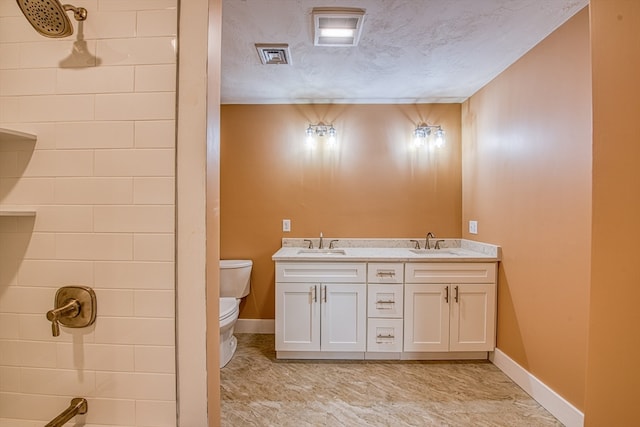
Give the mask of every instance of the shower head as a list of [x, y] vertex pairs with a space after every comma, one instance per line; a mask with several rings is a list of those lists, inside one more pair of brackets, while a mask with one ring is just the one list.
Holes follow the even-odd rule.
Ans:
[[57, 0], [16, 0], [18, 5], [29, 22], [41, 35], [53, 38], [59, 38], [68, 36], [73, 34], [73, 27], [65, 11], [73, 11], [74, 17], [77, 21], [84, 21], [87, 16], [87, 10], [81, 7], [77, 8], [67, 4], [63, 5]]

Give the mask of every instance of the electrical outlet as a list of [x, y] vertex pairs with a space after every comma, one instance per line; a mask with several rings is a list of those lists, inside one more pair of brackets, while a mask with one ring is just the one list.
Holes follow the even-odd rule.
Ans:
[[282, 231], [285, 232], [290, 232], [291, 230], [291, 223], [290, 219], [283, 219], [282, 222]]
[[478, 232], [478, 222], [474, 220], [470, 221], [469, 222], [469, 233], [472, 234], [477, 234]]

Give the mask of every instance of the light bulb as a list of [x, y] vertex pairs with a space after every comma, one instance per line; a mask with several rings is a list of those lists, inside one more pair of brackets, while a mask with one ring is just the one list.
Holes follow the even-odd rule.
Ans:
[[445, 142], [445, 137], [444, 132], [440, 127], [435, 133], [435, 145], [438, 149], [439, 148], [443, 146]]

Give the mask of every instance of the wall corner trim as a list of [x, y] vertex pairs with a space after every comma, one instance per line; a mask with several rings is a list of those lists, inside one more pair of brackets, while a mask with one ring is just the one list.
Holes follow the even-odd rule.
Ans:
[[522, 367], [500, 350], [496, 348], [495, 352], [490, 355], [491, 362], [510, 378], [536, 401], [567, 427], [584, 427], [584, 414], [553, 390]]

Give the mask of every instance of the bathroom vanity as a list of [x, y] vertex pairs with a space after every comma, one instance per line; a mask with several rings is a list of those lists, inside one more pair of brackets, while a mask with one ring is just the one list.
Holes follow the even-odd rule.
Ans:
[[276, 314], [275, 329], [277, 358], [298, 359], [384, 359], [393, 360], [486, 359], [495, 346], [497, 264], [500, 258], [500, 247], [459, 239], [444, 239], [439, 249], [415, 249], [410, 239], [339, 239], [332, 249], [307, 249], [309, 239], [284, 239], [282, 248], [272, 256], [276, 266]]

